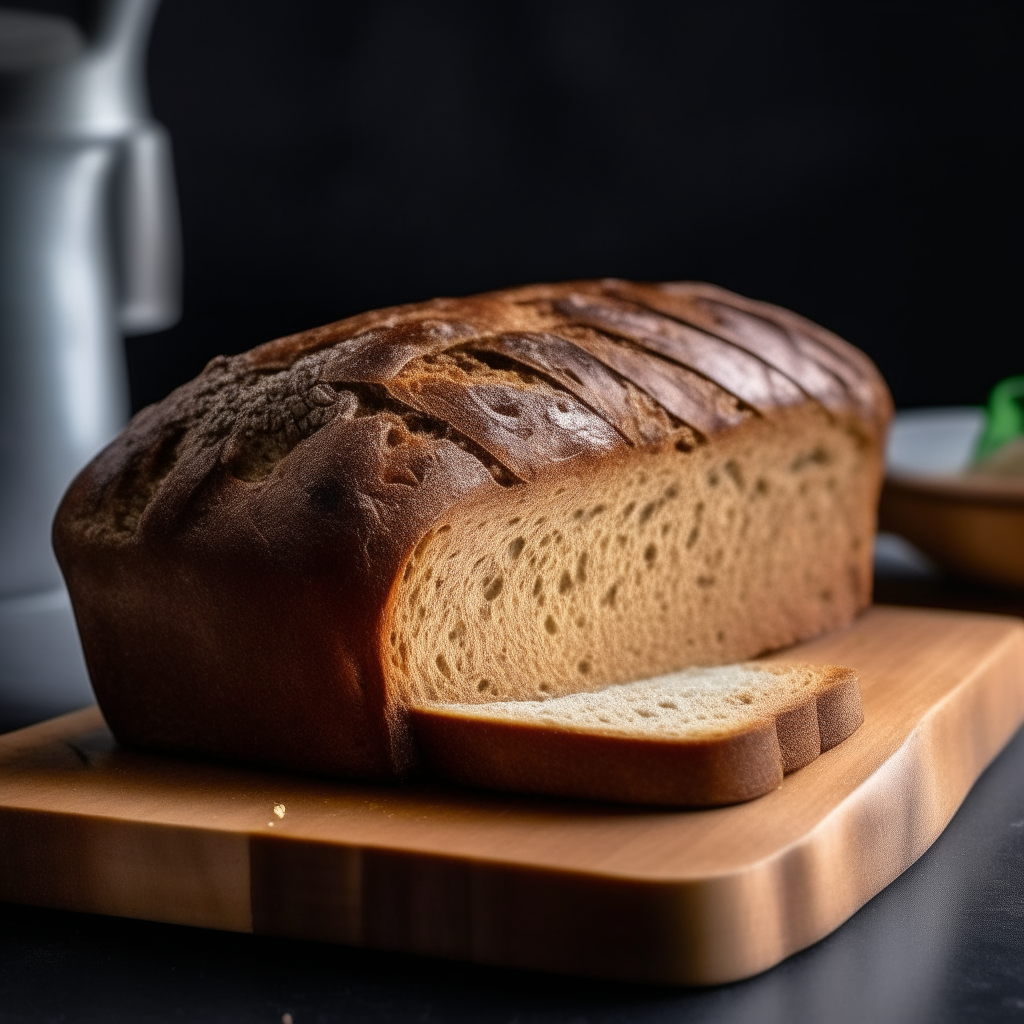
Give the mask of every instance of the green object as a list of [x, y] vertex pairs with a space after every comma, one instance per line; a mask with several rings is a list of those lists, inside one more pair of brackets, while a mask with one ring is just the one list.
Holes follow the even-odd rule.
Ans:
[[987, 458], [1009, 441], [1024, 436], [1024, 374], [1006, 379], [997, 384], [990, 394], [986, 411], [986, 426], [975, 453], [975, 462]]

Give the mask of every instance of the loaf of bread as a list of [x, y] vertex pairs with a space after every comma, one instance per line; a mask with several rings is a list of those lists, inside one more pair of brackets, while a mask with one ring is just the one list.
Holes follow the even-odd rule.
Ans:
[[850, 669], [831, 666], [752, 664], [686, 670], [654, 679], [538, 701], [513, 701], [482, 704], [431, 704], [411, 709], [422, 759], [434, 775], [465, 785], [558, 796], [691, 807], [733, 803], [758, 797], [781, 785], [784, 774], [797, 770], [850, 736], [864, 720], [857, 675]]
[[464, 299], [442, 299], [367, 313], [211, 362], [200, 376], [145, 411], [74, 480], [57, 514], [53, 542], [69, 588], [94, 689], [111, 729], [122, 742], [367, 778], [401, 777], [419, 765], [408, 709], [431, 702], [482, 703], [565, 695], [699, 665], [737, 662], [848, 623], [870, 597], [872, 541], [890, 399], [875, 366], [858, 350], [795, 314], [698, 283], [649, 285], [609, 280], [518, 288]]

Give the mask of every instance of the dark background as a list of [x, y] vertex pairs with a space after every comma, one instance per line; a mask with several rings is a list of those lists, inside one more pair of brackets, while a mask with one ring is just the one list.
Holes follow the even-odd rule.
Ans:
[[[165, 0], [153, 32], [150, 71], [153, 108], [174, 139], [185, 239], [185, 316], [174, 330], [128, 342], [134, 403], [138, 408], [194, 375], [211, 356], [376, 306], [533, 281], [611, 275], [644, 279], [704, 279], [797, 309], [847, 337], [877, 359], [901, 406], [981, 402], [999, 377], [1024, 372], [1020, 317], [1022, 11], [1019, 2], [921, 6], [709, 0], [668, 4], [593, 0], [345, 3], [313, 0]], [[20, 3], [24, 7], [73, 13], [73, 2]]]

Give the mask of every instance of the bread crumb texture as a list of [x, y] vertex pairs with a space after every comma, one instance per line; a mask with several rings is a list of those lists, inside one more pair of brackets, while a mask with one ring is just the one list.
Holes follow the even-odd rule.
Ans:
[[713, 667], [698, 667], [643, 681], [606, 687], [598, 692], [583, 692], [541, 701], [516, 701], [435, 706], [434, 710], [471, 719], [513, 722], [527, 725], [591, 733], [670, 740], [708, 740], [733, 735], [815, 697], [837, 672], [815, 666], [791, 666], [744, 664]]
[[412, 702], [540, 699], [626, 681], [688, 665], [734, 662], [847, 622], [869, 597], [872, 500], [878, 474], [859, 437], [813, 408], [735, 431], [717, 444], [690, 448], [669, 444], [633, 463], [622, 463], [593, 478], [571, 479], [533, 490], [517, 509], [514, 496], [430, 531], [408, 559], [397, 593], [389, 635], [390, 672]]

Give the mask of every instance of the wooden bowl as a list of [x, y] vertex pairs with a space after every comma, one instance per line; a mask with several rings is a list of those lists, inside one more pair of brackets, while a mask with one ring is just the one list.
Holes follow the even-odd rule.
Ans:
[[887, 470], [879, 514], [879, 529], [900, 534], [938, 564], [959, 575], [987, 583], [1024, 588], [1024, 479], [963, 475], [984, 425], [983, 410], [970, 408], [924, 409], [896, 414], [887, 450]]

